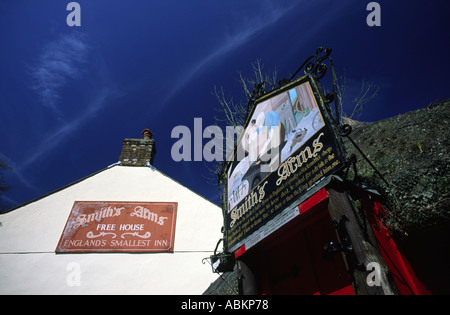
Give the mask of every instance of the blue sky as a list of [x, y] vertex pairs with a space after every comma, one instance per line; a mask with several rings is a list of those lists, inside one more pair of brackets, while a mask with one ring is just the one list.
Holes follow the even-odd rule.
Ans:
[[[287, 0], [188, 0], [145, 0], [81, 0], [81, 27], [69, 27], [66, 23], [68, 1], [54, 0], [0, 0], [0, 157], [9, 163], [11, 171], [5, 171], [5, 178], [14, 188], [3, 196], [3, 202], [17, 205], [52, 191], [106, 167], [119, 159], [123, 138], [141, 137], [140, 132], [147, 127], [154, 132], [157, 149], [154, 165], [160, 170], [213, 202], [218, 202], [218, 187], [204, 179], [211, 177], [204, 162], [173, 162], [169, 151], [177, 139], [170, 138], [172, 129], [179, 124], [193, 129], [194, 117], [202, 117], [204, 127], [213, 124], [218, 103], [212, 94], [215, 86], [222, 87], [227, 94], [237, 100], [243, 97], [236, 71], [250, 75], [251, 64], [259, 58], [267, 71], [277, 70], [280, 78], [290, 76], [304, 60], [320, 46], [330, 47], [338, 76], [345, 72], [348, 79], [346, 96], [349, 100], [357, 94], [362, 80], [372, 81], [382, 89], [375, 100], [366, 106], [360, 120], [375, 121], [423, 107], [434, 101], [449, 98], [450, 48], [448, 37], [450, 26], [448, 15], [450, 4], [447, 0], [419, 1], [378, 1], [381, 8], [381, 27], [369, 27], [366, 23], [368, 1], [356, 0], [327, 1]], [[345, 111], [352, 111], [350, 101]]]

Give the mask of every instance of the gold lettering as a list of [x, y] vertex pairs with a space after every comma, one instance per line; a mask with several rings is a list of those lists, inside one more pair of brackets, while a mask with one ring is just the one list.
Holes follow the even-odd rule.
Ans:
[[313, 154], [313, 157], [316, 157], [319, 151], [320, 152], [322, 150], [323, 146], [324, 145], [320, 142], [319, 141], [320, 137], [324, 135], [323, 131], [322, 133], [320, 133], [318, 137], [313, 141], [313, 145], [314, 149], [312, 156]]
[[256, 205], [262, 201], [265, 195], [265, 186], [268, 182], [269, 181], [265, 181], [263, 185], [260, 187], [259, 185], [257, 188], [259, 195], [254, 191], [252, 191], [240, 205], [232, 210], [230, 214], [231, 221], [230, 224], [230, 228], [233, 227], [237, 220], [241, 218], [248, 212]]
[[269, 181], [265, 181], [265, 182], [259, 189], [259, 202], [261, 202], [265, 195], [265, 190], [264, 192], [265, 186], [268, 182]]
[[276, 183], [277, 186], [281, 184], [281, 182], [287, 178], [290, 174], [288, 164], [287, 166], [287, 162], [285, 162], [281, 164], [278, 169], [278, 175], [280, 176]]
[[311, 152], [311, 148], [308, 146], [296, 156], [288, 158], [285, 162], [280, 165], [278, 169], [278, 174], [279, 178], [277, 179], [276, 184], [278, 186], [285, 180], [298, 170], [300, 167], [310, 159], [313, 158], [317, 159], [317, 155], [323, 149], [323, 145], [320, 141], [319, 143], [320, 137], [325, 134], [322, 132], [313, 142], [313, 152]]
[[235, 223], [238, 218], [237, 219], [236, 209], [234, 209], [231, 211], [231, 215], [230, 216], [232, 220], [230, 223], [230, 228], [234, 226]]

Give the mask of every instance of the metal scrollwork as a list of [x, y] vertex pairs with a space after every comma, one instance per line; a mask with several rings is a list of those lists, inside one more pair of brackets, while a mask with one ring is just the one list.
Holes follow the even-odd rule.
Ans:
[[309, 74], [313, 75], [317, 80], [321, 79], [326, 73], [329, 67], [323, 62], [328, 59], [331, 61], [330, 55], [333, 49], [329, 48], [326, 48], [320, 47], [316, 50], [316, 54], [309, 57], [306, 60], [288, 80], [284, 80], [280, 81], [280, 82], [285, 84], [291, 82], [298, 74], [304, 68], [304, 74]]
[[207, 262], [211, 265], [210, 261], [209, 263], [210, 257], [206, 257], [202, 259], [202, 264], [205, 264]]
[[[280, 88], [285, 85], [293, 81], [296, 76], [303, 70], [303, 73], [311, 75], [314, 79], [318, 81], [324, 77], [330, 66], [332, 79], [333, 89], [332, 93], [330, 93], [324, 96], [325, 106], [330, 113], [331, 118], [338, 127], [341, 123], [339, 98], [337, 96], [337, 80], [333, 62], [332, 58], [330, 57], [332, 50], [331, 48], [327, 48], [319, 47], [316, 51], [316, 53], [305, 60], [303, 63], [294, 73], [289, 79], [280, 80], [278, 84]], [[331, 113], [331, 109], [329, 105], [334, 101], [334, 114]]]
[[[333, 83], [333, 94], [327, 95], [325, 98], [327, 105], [333, 100], [337, 103], [336, 94], [336, 76], [334, 70], [333, 62], [330, 56], [332, 51], [332, 48], [327, 48], [319, 47], [316, 51], [316, 53], [305, 60], [304, 62], [289, 79], [282, 79], [277, 82], [278, 86], [272, 86], [273, 89], [281, 88], [293, 81], [295, 77], [299, 74], [302, 69], [304, 74], [308, 74], [318, 81], [319, 80], [324, 77], [328, 70], [328, 67], [325, 61], [329, 62], [331, 67]], [[246, 116], [247, 118], [251, 108], [254, 106], [255, 100], [272, 91], [273, 90], [265, 91], [265, 84], [268, 84], [269, 82], [264, 81], [257, 84], [255, 84], [253, 92], [248, 101]], [[340, 121], [338, 109], [336, 109], [334, 119], [338, 122]]]

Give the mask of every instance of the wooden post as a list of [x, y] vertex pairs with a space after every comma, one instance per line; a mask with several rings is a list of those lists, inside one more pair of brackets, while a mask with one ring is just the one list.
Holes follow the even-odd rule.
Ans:
[[[388, 268], [385, 263], [378, 248], [375, 237], [367, 220], [359, 215], [357, 210], [350, 200], [348, 193], [337, 185], [331, 184], [326, 188], [329, 196], [329, 212], [332, 220], [336, 223], [341, 221], [340, 226], [345, 227], [352, 245], [353, 253], [344, 251], [343, 255], [349, 272], [352, 279], [352, 284], [355, 294], [368, 294], [372, 295], [377, 294], [388, 295], [399, 294], [398, 290]], [[339, 242], [343, 245], [342, 233], [338, 233]], [[379, 272], [375, 275], [373, 266], [379, 266]], [[372, 275], [380, 278], [372, 282]], [[366, 269], [368, 266], [373, 268]]]

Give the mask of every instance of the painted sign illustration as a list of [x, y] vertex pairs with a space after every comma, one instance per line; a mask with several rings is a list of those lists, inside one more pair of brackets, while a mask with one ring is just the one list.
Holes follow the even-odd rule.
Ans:
[[227, 211], [226, 222], [228, 245], [233, 246], [282, 210], [326, 176], [330, 175], [343, 166], [343, 158], [331, 126], [324, 114], [322, 102], [314, 91], [314, 84], [309, 76], [305, 76], [282, 89], [257, 100], [256, 104], [244, 132], [237, 145], [236, 154], [242, 153], [229, 163], [227, 173]]

